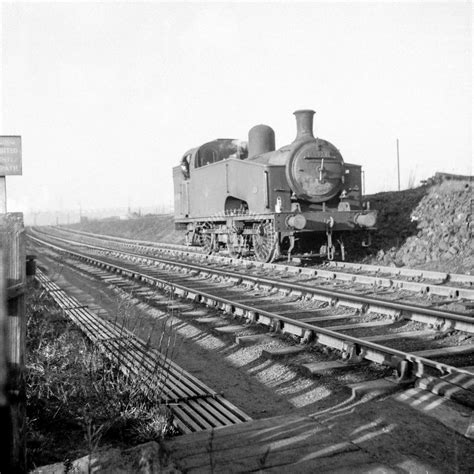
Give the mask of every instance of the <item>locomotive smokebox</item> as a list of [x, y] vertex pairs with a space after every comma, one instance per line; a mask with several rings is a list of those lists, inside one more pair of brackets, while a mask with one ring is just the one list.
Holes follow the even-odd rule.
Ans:
[[294, 141], [297, 141], [310, 139], [314, 139], [313, 130], [313, 117], [316, 111], [309, 109], [302, 110], [298, 110], [294, 112], [296, 118], [297, 126], [297, 135]]
[[275, 150], [275, 134], [272, 128], [266, 125], [261, 124], [253, 127], [249, 130], [248, 137], [248, 157], [251, 158], [259, 155], [265, 153], [270, 152]]

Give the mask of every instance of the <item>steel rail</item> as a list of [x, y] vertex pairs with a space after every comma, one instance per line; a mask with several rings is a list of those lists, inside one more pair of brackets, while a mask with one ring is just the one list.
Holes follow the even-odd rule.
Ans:
[[[328, 268], [318, 269], [324, 271], [331, 271], [330, 267], [351, 269], [354, 271], [365, 271], [371, 273], [398, 276], [404, 276], [410, 278], [421, 278], [425, 279], [445, 282], [466, 284], [470, 286], [474, 286], [474, 275], [468, 275], [435, 271], [420, 269], [414, 269], [402, 267], [392, 267], [388, 266], [336, 261], [332, 261], [324, 265]], [[171, 248], [177, 250], [181, 250], [186, 253], [190, 251], [198, 254], [202, 253], [201, 248], [183, 245], [160, 242], [155, 242], [131, 239], [126, 238], [95, 233], [60, 227], [51, 227], [57, 229], [64, 233], [76, 234], [101, 240], [123, 242], [131, 246], [136, 245], [147, 247], [164, 248]], [[301, 268], [279, 264], [263, 264], [266, 265], [277, 265], [287, 269]], [[262, 263], [253, 261], [253, 263]], [[233, 259], [230, 257], [223, 257]]]
[[92, 232], [81, 231], [76, 229], [67, 229], [57, 226], [51, 227], [65, 233], [70, 233], [98, 239], [126, 244], [133, 246], [137, 246], [137, 245], [152, 249], [167, 249], [187, 251], [195, 253], [202, 253], [202, 247], [190, 246], [183, 244], [176, 244], [164, 242], [156, 242], [140, 240], [130, 239], [122, 237], [92, 233]]
[[299, 283], [281, 282], [274, 279], [258, 276], [246, 275], [236, 272], [225, 270], [212, 269], [192, 264], [185, 264], [168, 260], [141, 256], [135, 256], [135, 258], [142, 259], [146, 259], [184, 268], [187, 268], [202, 272], [211, 272], [221, 276], [239, 278], [243, 280], [250, 280], [257, 284], [264, 284], [283, 289], [315, 294], [333, 299], [347, 300], [365, 305], [382, 306], [394, 310], [421, 314], [436, 318], [465, 323], [472, 327], [470, 332], [474, 332], [474, 318], [449, 311], [423, 307], [418, 305], [383, 300], [368, 296], [360, 296], [355, 294], [343, 292], [334, 289], [328, 290]]
[[415, 269], [400, 267], [392, 267], [380, 265], [373, 265], [358, 263], [333, 261], [326, 266], [330, 267], [333, 266], [337, 268], [350, 268], [354, 270], [360, 270], [372, 273], [379, 273], [393, 275], [399, 275], [414, 278], [424, 278], [432, 280], [436, 280], [447, 281], [453, 283], [463, 283], [474, 287], [474, 275], [467, 275], [419, 269]]
[[298, 328], [304, 340], [314, 340], [320, 344], [340, 350], [348, 355], [386, 365], [396, 368], [402, 378], [405, 374], [408, 366], [411, 375], [422, 377], [425, 373], [425, 368], [428, 367], [436, 370], [442, 374], [453, 374], [474, 377], [471, 372], [410, 353], [391, 348], [355, 337], [343, 334], [302, 321], [298, 321], [280, 314], [245, 304], [237, 302], [179, 284], [170, 282], [132, 269], [108, 262], [43, 241], [37, 238], [32, 238], [37, 242], [92, 264], [141, 281], [156, 286], [169, 289], [178, 295], [190, 298], [199, 302], [216, 302], [221, 304], [221, 308], [232, 314], [238, 308], [247, 313], [248, 319], [272, 326], [276, 329], [283, 330], [288, 329], [293, 333], [292, 328]]
[[368, 296], [362, 296], [333, 289], [328, 290], [323, 288], [311, 286], [300, 283], [284, 282], [273, 279], [260, 276], [254, 276], [247, 274], [243, 275], [238, 272], [230, 270], [221, 270], [213, 268], [205, 267], [190, 263], [183, 263], [158, 257], [145, 256], [138, 254], [109, 249], [105, 247], [99, 247], [89, 244], [70, 241], [53, 236], [50, 236], [54, 239], [79, 246], [102, 250], [108, 252], [122, 252], [123, 255], [130, 256], [139, 261], [145, 260], [149, 263], [159, 262], [164, 264], [182, 268], [194, 270], [199, 272], [212, 273], [227, 278], [236, 278], [245, 281], [251, 281], [257, 284], [264, 284], [285, 290], [299, 291], [308, 294], [313, 294], [323, 296], [335, 302], [340, 301], [348, 301], [362, 305], [384, 308], [398, 312], [400, 316], [411, 314], [419, 315], [423, 318], [435, 318], [435, 320], [453, 321], [458, 324], [452, 329], [456, 329], [468, 332], [474, 332], [474, 318], [445, 310], [425, 307], [413, 304], [403, 303], [380, 299]]

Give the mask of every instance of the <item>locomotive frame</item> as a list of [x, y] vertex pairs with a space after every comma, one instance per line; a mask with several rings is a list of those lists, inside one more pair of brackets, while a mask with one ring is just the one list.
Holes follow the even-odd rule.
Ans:
[[[201, 245], [208, 254], [224, 248], [234, 257], [248, 257], [252, 255], [258, 260], [268, 262], [287, 252], [289, 259], [295, 249], [313, 252], [320, 243], [319, 254], [331, 259], [335, 257], [336, 247], [333, 235], [355, 230], [369, 230], [375, 228], [377, 212], [362, 208], [361, 199], [361, 166], [344, 162], [340, 153], [331, 143], [313, 136], [312, 125], [314, 110], [295, 111], [297, 123], [297, 138], [290, 144], [275, 151], [275, 134], [267, 125], [257, 125], [250, 130], [248, 143], [233, 139], [219, 139], [186, 151], [179, 166], [172, 169], [175, 191], [175, 228], [185, 230], [188, 243]], [[342, 260], [345, 256], [342, 239], [338, 239]]]

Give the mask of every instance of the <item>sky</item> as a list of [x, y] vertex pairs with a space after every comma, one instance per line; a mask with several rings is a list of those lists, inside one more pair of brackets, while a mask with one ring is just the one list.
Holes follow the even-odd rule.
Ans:
[[22, 135], [24, 175], [7, 177], [8, 211], [27, 211], [169, 206], [173, 195], [172, 170], [187, 149], [217, 138], [247, 138], [248, 129], [261, 122], [275, 129], [277, 148], [292, 142], [296, 133], [294, 111], [301, 108], [315, 109], [315, 135], [334, 143], [347, 162], [363, 165], [367, 193], [397, 189], [396, 138], [400, 144], [401, 188], [406, 188], [441, 171], [472, 175], [472, 5], [469, 1], [429, 2], [352, 2], [166, 3], [1, 2], [0, 135]]

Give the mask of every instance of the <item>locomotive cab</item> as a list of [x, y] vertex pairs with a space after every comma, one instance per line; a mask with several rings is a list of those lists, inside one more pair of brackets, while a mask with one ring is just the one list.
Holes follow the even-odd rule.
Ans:
[[247, 157], [247, 143], [236, 139], [217, 139], [200, 146], [197, 150], [194, 157], [194, 163], [193, 161], [194, 168], [198, 168], [212, 164], [229, 158], [244, 159]]

